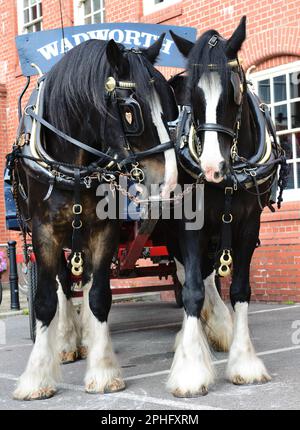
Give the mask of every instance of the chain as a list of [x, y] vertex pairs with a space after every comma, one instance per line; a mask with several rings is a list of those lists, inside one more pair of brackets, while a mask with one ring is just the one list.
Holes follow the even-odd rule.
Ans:
[[[141, 200], [137, 197], [133, 195], [128, 191], [118, 184], [114, 178], [109, 181], [111, 186], [111, 191], [115, 191], [116, 190], [120, 192], [124, 197], [126, 197], [137, 206], [142, 203], [151, 203], [151, 199], [145, 200]], [[187, 195], [193, 192], [197, 185], [201, 183], [200, 180], [195, 181], [197, 182], [191, 184], [187, 186], [185, 190], [179, 193], [172, 198], [167, 200], [170, 201], [174, 201], [172, 202], [177, 203], [180, 201]], [[164, 201], [162, 198], [162, 202]]]

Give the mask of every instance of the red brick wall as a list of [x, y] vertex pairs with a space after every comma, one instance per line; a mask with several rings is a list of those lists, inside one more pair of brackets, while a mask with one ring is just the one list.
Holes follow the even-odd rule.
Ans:
[[[299, 0], [183, 0], [155, 14], [143, 16], [142, 0], [105, 0], [106, 20], [110, 22], [116, 21], [157, 23], [196, 27], [199, 34], [210, 28], [215, 28], [227, 38], [238, 23], [241, 16], [246, 14], [248, 18], [248, 37], [241, 55], [245, 68], [254, 63], [258, 70], [285, 64], [300, 58], [300, 13]], [[293, 210], [287, 208], [293, 207], [287, 204], [278, 214], [264, 214], [261, 233], [262, 237], [262, 247], [255, 252], [252, 268], [252, 284], [256, 299], [289, 300], [299, 300], [299, 275], [300, 245], [296, 238], [300, 223], [299, 216], [299, 206]], [[4, 167], [4, 155], [10, 148], [14, 139], [17, 125], [17, 98], [26, 80], [20, 74], [14, 38], [17, 33], [17, 23], [16, 0], [6, 1], [0, 0], [0, 15], [1, 19], [0, 36], [1, 49], [0, 54], [0, 172]], [[55, 0], [43, 0], [43, 29], [60, 28], [60, 17], [59, 2]], [[63, 0], [63, 18], [65, 27], [74, 23], [73, 0]], [[0, 198], [0, 243], [16, 236], [5, 230], [3, 198]], [[167, 76], [177, 71], [173, 69], [164, 69]], [[3, 186], [0, 180], [0, 195], [3, 196]], [[273, 277], [276, 269], [279, 276]], [[286, 241], [287, 237], [294, 242]], [[287, 218], [292, 214], [292, 218]]]
[[[256, 249], [253, 256], [250, 274], [252, 293], [252, 300], [262, 301], [283, 302], [300, 302], [300, 221], [299, 217], [300, 211], [300, 202], [288, 202], [283, 204], [281, 209], [275, 213], [271, 213], [269, 209], [265, 209], [262, 215], [260, 234], [261, 246]], [[222, 295], [225, 299], [229, 297], [229, 289], [230, 279], [224, 279], [222, 282]]]

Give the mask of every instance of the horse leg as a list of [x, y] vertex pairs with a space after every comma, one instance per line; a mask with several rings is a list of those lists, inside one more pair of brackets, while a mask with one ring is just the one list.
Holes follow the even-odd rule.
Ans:
[[33, 226], [37, 227], [33, 229], [32, 235], [37, 265], [37, 289], [35, 301], [35, 311], [37, 320], [36, 339], [25, 370], [18, 382], [17, 388], [14, 392], [14, 398], [22, 400], [32, 400], [48, 398], [54, 395], [56, 391], [56, 383], [59, 379], [60, 373], [59, 358], [56, 341], [58, 311], [56, 287], [57, 289], [56, 275], [58, 271], [59, 262], [57, 258], [61, 250], [59, 238], [55, 233], [51, 224], [40, 224], [40, 220], [33, 220]]
[[228, 308], [220, 296], [215, 283], [215, 269], [204, 279], [205, 291], [205, 299], [201, 314], [201, 319], [203, 323], [204, 329], [210, 345], [217, 351], [228, 352], [232, 343], [233, 331], [233, 324], [231, 314]]
[[80, 331], [78, 315], [74, 306], [73, 305], [71, 297], [71, 280], [69, 270], [66, 263], [64, 255], [62, 255], [61, 264], [58, 276], [58, 288], [57, 292], [58, 298], [58, 307], [59, 311], [58, 316], [58, 330], [57, 337], [58, 349], [61, 363], [65, 364], [76, 361], [78, 354], [77, 350], [79, 345], [80, 335]]
[[[205, 262], [205, 268], [202, 263], [204, 275], [205, 297], [203, 307], [201, 313], [201, 321], [210, 345], [217, 351], [228, 352], [232, 342], [233, 330], [233, 324], [231, 314], [228, 308], [221, 298], [216, 287], [215, 280], [215, 272], [213, 269], [213, 264], [206, 264], [209, 262]], [[185, 281], [184, 272], [184, 266], [175, 258], [177, 271], [177, 275], [183, 286]], [[181, 329], [176, 336], [174, 350], [176, 350], [182, 335], [183, 329]]]
[[83, 302], [81, 308], [80, 314], [81, 334], [81, 338], [80, 345], [78, 351], [79, 355], [81, 359], [86, 359], [88, 354], [89, 334], [89, 318], [91, 315], [89, 304], [89, 292], [91, 288], [92, 284], [92, 279], [83, 287]]
[[201, 310], [203, 305], [205, 292], [200, 267], [199, 236], [200, 232], [185, 230], [183, 225], [180, 231], [180, 242], [182, 247], [185, 271], [185, 285], [183, 289], [183, 302], [185, 311], [184, 320], [180, 336], [177, 336], [177, 345], [170, 373], [167, 384], [168, 389], [177, 397], [192, 397], [207, 394], [208, 386], [214, 381], [214, 373], [209, 348], [206, 339], [205, 334], [199, 321]]
[[248, 305], [250, 300], [251, 292], [249, 280], [249, 275], [251, 259], [256, 245], [259, 233], [259, 218], [254, 216], [251, 218], [249, 217], [239, 230], [240, 232], [233, 242], [234, 260], [234, 269], [230, 295], [232, 305], [235, 312], [234, 319], [233, 341], [230, 350], [227, 368], [227, 376], [229, 380], [235, 384], [248, 384], [258, 382], [266, 382], [271, 379], [262, 361], [257, 356], [250, 338], [248, 323]]
[[89, 305], [90, 311], [87, 319], [88, 327], [88, 345], [87, 368], [85, 379], [85, 390], [89, 393], [106, 393], [119, 391], [125, 388], [125, 385], [121, 375], [121, 371], [114, 353], [110, 336], [107, 322], [112, 300], [112, 294], [110, 288], [110, 266], [113, 254], [116, 248], [117, 243], [113, 239], [115, 234], [113, 229], [116, 229], [115, 224], [109, 223], [104, 230], [101, 231], [101, 235], [92, 234], [90, 242], [90, 251], [92, 256], [93, 266], [93, 279], [91, 288], [89, 292]]

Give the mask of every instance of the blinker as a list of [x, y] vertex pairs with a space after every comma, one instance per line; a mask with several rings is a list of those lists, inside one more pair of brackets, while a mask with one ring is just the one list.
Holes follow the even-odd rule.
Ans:
[[242, 103], [243, 87], [239, 74], [237, 72], [231, 71], [231, 82], [233, 87], [234, 95], [234, 99], [235, 103], [239, 106]]
[[140, 136], [144, 131], [144, 123], [141, 108], [138, 102], [132, 97], [129, 97], [120, 99], [119, 103], [119, 107], [122, 121], [125, 134], [128, 136]]

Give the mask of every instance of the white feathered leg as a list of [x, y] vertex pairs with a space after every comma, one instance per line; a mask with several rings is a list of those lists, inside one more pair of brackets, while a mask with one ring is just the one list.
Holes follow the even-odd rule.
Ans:
[[125, 385], [121, 375], [121, 370], [119, 366], [113, 350], [107, 322], [100, 323], [92, 313], [91, 314], [88, 320], [89, 324], [89, 339], [87, 363], [87, 370], [85, 378], [85, 388], [88, 393], [106, 393], [119, 391], [125, 388]]
[[215, 271], [204, 280], [205, 290], [205, 299], [201, 314], [202, 319], [205, 321], [204, 328], [210, 345], [217, 351], [229, 352], [229, 351], [233, 336], [233, 324], [231, 314], [226, 305], [221, 298], [217, 290], [215, 283]]
[[15, 399], [24, 400], [32, 400], [43, 399], [51, 397], [56, 393], [56, 385], [60, 378], [60, 368], [59, 357], [56, 338], [57, 328], [58, 311], [48, 327], [43, 327], [41, 322], [37, 320], [36, 333], [36, 340], [25, 370], [20, 378], [16, 389], [13, 395]]
[[207, 394], [209, 385], [213, 383], [214, 379], [214, 371], [209, 348], [201, 325], [196, 317], [186, 316], [182, 330], [182, 334], [178, 339], [178, 343], [171, 369], [167, 384], [167, 388], [177, 397], [192, 397]]
[[80, 345], [78, 349], [79, 354], [80, 358], [84, 359], [87, 358], [88, 353], [89, 341], [89, 331], [90, 325], [89, 318], [91, 317], [91, 313], [89, 305], [89, 292], [91, 288], [92, 284], [92, 278], [83, 288], [83, 302], [81, 307], [80, 316], [81, 336]]
[[266, 369], [261, 359], [258, 358], [256, 354], [250, 338], [248, 324], [248, 302], [237, 302], [234, 307], [235, 311], [233, 341], [230, 350], [227, 368], [227, 376], [229, 380], [235, 384], [249, 384], [269, 381], [271, 378]]
[[65, 363], [74, 362], [78, 356], [77, 349], [79, 345], [80, 335], [80, 330], [79, 326], [78, 315], [74, 307], [71, 299], [67, 300], [61, 285], [57, 277], [58, 288], [57, 292], [58, 298], [58, 304], [59, 310], [57, 341], [58, 347], [61, 363]]

